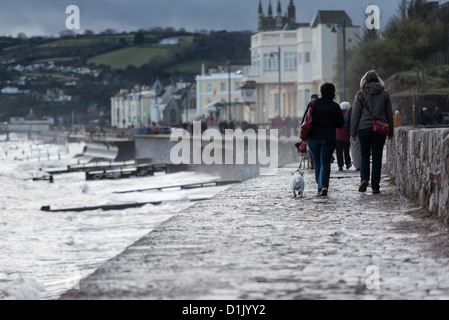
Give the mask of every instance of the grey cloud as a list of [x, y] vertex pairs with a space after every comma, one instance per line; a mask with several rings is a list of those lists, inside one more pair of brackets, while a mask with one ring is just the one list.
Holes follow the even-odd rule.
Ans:
[[[67, 16], [64, 9], [69, 5], [74, 4], [79, 6], [81, 13], [81, 32], [86, 29], [90, 29], [99, 32], [109, 28], [119, 31], [133, 31], [141, 28], [146, 29], [154, 27], [165, 27], [184, 28], [191, 31], [203, 29], [210, 30], [257, 30], [257, 11], [259, 0], [127, 0], [18, 0], [14, 1], [2, 1], [0, 13], [0, 35], [15, 35], [19, 32], [24, 32], [29, 35], [56, 35], [65, 28], [65, 20]], [[400, 1], [376, 0], [365, 1], [353, 0], [315, 0], [311, 3], [298, 0], [294, 0], [297, 10], [297, 19], [301, 22], [310, 22], [317, 10], [346, 10], [355, 24], [364, 25], [364, 8], [370, 4], [375, 4], [380, 7], [382, 14], [382, 24], [396, 12]], [[289, 0], [281, 0], [282, 8], [285, 13]], [[266, 14], [269, 0], [262, 0], [264, 10]], [[277, 0], [272, 0], [273, 9], [276, 10]]]

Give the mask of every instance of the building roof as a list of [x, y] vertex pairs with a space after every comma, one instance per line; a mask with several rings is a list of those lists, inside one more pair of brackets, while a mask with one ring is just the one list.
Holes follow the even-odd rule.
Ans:
[[158, 77], [157, 79], [153, 85], [151, 89], [153, 91], [157, 92], [159, 91], [163, 91], [164, 89], [164, 87], [160, 81]]
[[320, 24], [325, 24], [330, 25], [334, 24], [341, 25], [343, 17], [345, 19], [345, 23], [346, 27], [352, 27], [353, 25], [352, 20], [347, 14], [344, 10], [339, 10], [327, 11], [322, 10], [318, 11], [310, 24], [312, 28], [316, 27]]

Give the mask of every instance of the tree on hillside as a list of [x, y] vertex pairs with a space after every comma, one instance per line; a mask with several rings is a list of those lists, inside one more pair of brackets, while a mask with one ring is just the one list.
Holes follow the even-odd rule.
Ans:
[[140, 44], [144, 43], [145, 39], [145, 35], [142, 31], [138, 31], [135, 35], [134, 38], [134, 42], [136, 45], [140, 45]]
[[95, 34], [92, 30], [88, 29], [87, 29], [84, 31], [84, 35], [87, 36], [91, 36]]
[[63, 38], [72, 38], [76, 36], [76, 33], [72, 30], [63, 30], [59, 32], [60, 37]]

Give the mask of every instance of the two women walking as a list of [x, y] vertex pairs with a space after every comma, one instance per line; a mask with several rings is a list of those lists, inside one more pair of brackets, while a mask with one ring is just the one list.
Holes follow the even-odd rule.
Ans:
[[[361, 182], [359, 186], [359, 192], [366, 192], [371, 179], [371, 187], [374, 194], [380, 193], [380, 186], [383, 150], [386, 139], [386, 135], [373, 131], [374, 119], [389, 123], [390, 129], [388, 136], [391, 140], [394, 134], [393, 112], [388, 92], [384, 88], [384, 84], [375, 71], [371, 69], [362, 77], [359, 90], [355, 97], [350, 120], [350, 134], [352, 142], [359, 140], [360, 146], [360, 172]], [[308, 139], [308, 146], [311, 151], [315, 165], [315, 180], [318, 186], [318, 192], [321, 197], [328, 194], [332, 157], [337, 145], [337, 129], [341, 129], [345, 124], [342, 108], [335, 101], [335, 86], [330, 83], [324, 83], [320, 89], [322, 97], [313, 102], [313, 126]], [[342, 158], [338, 166], [343, 167]], [[370, 168], [370, 161], [372, 155], [372, 168]], [[311, 105], [306, 108], [306, 115]], [[347, 168], [351, 165], [346, 161]], [[346, 104], [342, 107], [346, 110]]]

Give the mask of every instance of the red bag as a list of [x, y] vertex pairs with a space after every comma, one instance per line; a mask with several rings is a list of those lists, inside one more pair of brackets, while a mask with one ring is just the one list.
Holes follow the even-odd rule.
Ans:
[[389, 124], [379, 120], [374, 120], [373, 131], [384, 135], [388, 135], [390, 129]]
[[312, 130], [313, 124], [313, 118], [312, 113], [313, 115], [313, 110], [314, 100], [312, 100], [309, 106], [309, 108], [304, 120], [301, 126], [300, 133], [300, 139], [303, 141], [307, 141], [311, 130]]

